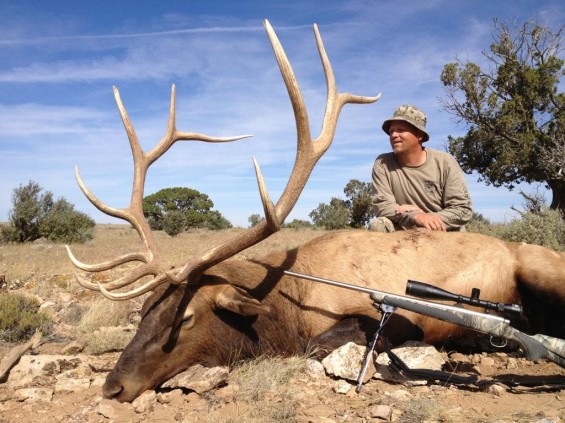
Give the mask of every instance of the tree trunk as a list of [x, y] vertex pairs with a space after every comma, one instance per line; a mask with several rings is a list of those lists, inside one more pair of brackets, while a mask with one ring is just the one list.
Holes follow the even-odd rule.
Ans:
[[564, 219], [565, 219], [565, 179], [556, 179], [547, 181], [549, 186], [552, 191], [552, 200], [550, 206], [551, 210], [552, 209], [560, 210]]

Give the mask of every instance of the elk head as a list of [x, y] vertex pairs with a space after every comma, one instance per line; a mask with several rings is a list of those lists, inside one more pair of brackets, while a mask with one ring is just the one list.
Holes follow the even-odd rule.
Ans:
[[[224, 350], [217, 348], [225, 339], [239, 337], [238, 344], [241, 349], [248, 342], [244, 333], [234, 329], [234, 323], [228, 324], [218, 316], [218, 310], [228, 311], [239, 316], [256, 316], [268, 311], [268, 307], [242, 289], [205, 274], [207, 270], [268, 237], [279, 229], [296, 202], [315, 165], [331, 144], [341, 109], [347, 103], [374, 103], [381, 96], [367, 97], [337, 92], [333, 73], [316, 24], [314, 31], [325, 74], [328, 94], [322, 129], [318, 139], [312, 139], [305, 104], [293, 71], [282, 47], [269, 22], [265, 20], [264, 24], [289, 95], [294, 111], [298, 136], [295, 164], [286, 187], [276, 205], [270, 199], [258, 164], [253, 158], [265, 219], [247, 231], [212, 249], [200, 257], [190, 259], [181, 268], [173, 268], [159, 253], [142, 209], [143, 190], [148, 167], [167, 151], [177, 140], [188, 140], [210, 142], [234, 141], [246, 137], [216, 138], [200, 134], [177, 131], [175, 124], [175, 86], [172, 87], [170, 114], [167, 130], [160, 142], [148, 153], [142, 150], [116, 88], [113, 93], [128, 136], [134, 160], [134, 179], [130, 204], [125, 209], [115, 209], [104, 204], [87, 189], [76, 169], [77, 182], [89, 200], [103, 213], [126, 220], [136, 229], [143, 243], [142, 251], [126, 254], [107, 262], [91, 265], [79, 261], [67, 246], [70, 258], [76, 267], [87, 272], [106, 271], [134, 261], [142, 263], [123, 277], [104, 285], [92, 283], [77, 273], [77, 281], [86, 288], [97, 291], [111, 300], [127, 300], [154, 290], [142, 307], [142, 321], [134, 338], [122, 354], [116, 366], [109, 375], [103, 388], [105, 396], [122, 401], [131, 401], [145, 390], [153, 388], [174, 375], [198, 362], [210, 365], [225, 364], [230, 358]], [[124, 292], [120, 288], [132, 285], [136, 287]], [[149, 281], [141, 283], [145, 277], [150, 277]]]

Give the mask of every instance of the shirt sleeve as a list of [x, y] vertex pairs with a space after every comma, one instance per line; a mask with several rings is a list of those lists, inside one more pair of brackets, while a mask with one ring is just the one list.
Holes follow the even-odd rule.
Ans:
[[447, 173], [448, 172], [442, 198], [443, 206], [442, 210], [438, 211], [437, 214], [446, 224], [449, 229], [458, 229], [467, 224], [471, 220], [473, 212], [472, 209], [472, 204], [464, 174], [459, 165], [454, 158], [450, 157], [446, 169]]

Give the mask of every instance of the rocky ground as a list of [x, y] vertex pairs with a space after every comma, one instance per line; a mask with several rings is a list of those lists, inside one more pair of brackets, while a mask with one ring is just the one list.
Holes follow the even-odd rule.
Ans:
[[[376, 375], [365, 384], [359, 394], [355, 390], [355, 383], [347, 372], [356, 372], [359, 357], [349, 354], [337, 364], [328, 363], [329, 357], [323, 363], [305, 359], [306, 371], [296, 372], [284, 386], [261, 392], [257, 398], [244, 397], [238, 393], [242, 390], [242, 381], [232, 380], [226, 369], [217, 369], [213, 372], [201, 369], [159, 391], [148, 391], [132, 404], [122, 404], [101, 398], [101, 389], [105, 376], [118, 357], [118, 352], [93, 356], [76, 353], [70, 345], [47, 343], [22, 357], [18, 365], [11, 370], [8, 380], [0, 386], [0, 422], [249, 422], [288, 421], [321, 423], [338, 422], [560, 422], [565, 420], [565, 395], [561, 389], [565, 382], [565, 371], [552, 363], [544, 362], [534, 363], [500, 353], [471, 355], [439, 353], [431, 348], [431, 368], [439, 361], [443, 363], [443, 368], [456, 369], [458, 374], [474, 374], [485, 380], [503, 376], [506, 383], [490, 383], [481, 388], [451, 386], [447, 384], [398, 379], [393, 383], [394, 374], [386, 376], [387, 365], [378, 363]], [[511, 388], [508, 380], [525, 383], [534, 379], [540, 386], [536, 388], [517, 385]], [[387, 356], [380, 354], [378, 362]]]
[[[41, 286], [35, 277], [24, 283], [14, 283], [13, 292], [31, 292], [39, 298], [43, 309], [51, 310], [56, 323], [55, 332], [38, 347], [27, 352], [0, 383], [0, 423], [49, 422], [208, 422], [229, 423], [252, 422], [306, 422], [319, 423], [342, 422], [532, 422], [545, 423], [565, 421], [565, 369], [546, 361], [532, 362], [511, 354], [501, 353], [467, 355], [418, 346], [406, 353], [402, 359], [425, 356], [427, 361], [409, 363], [412, 368], [442, 369], [457, 375], [473, 375], [485, 382], [480, 386], [456, 386], [443, 382], [405, 380], [387, 367], [385, 353], [378, 356], [376, 369], [369, 370], [372, 378], [365, 383], [360, 393], [354, 389], [362, 352], [354, 348], [333, 362], [334, 354], [322, 362], [300, 358], [291, 358], [269, 363], [263, 370], [257, 370], [263, 363], [253, 364], [244, 372], [240, 369], [191, 370], [157, 391], [148, 391], [132, 404], [123, 404], [102, 398], [102, 386], [106, 376], [117, 360], [119, 352], [108, 352], [95, 355], [85, 353], [73, 337], [72, 322], [79, 320], [79, 311], [91, 307], [92, 299], [71, 284], [72, 274], [48, 277]], [[7, 357], [16, 345], [0, 345], [0, 357]], [[280, 377], [286, 370], [288, 377]]]

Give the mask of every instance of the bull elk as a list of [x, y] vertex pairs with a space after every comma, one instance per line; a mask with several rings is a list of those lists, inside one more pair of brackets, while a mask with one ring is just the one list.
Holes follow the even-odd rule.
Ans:
[[[130, 143], [134, 160], [134, 180], [130, 205], [124, 209], [115, 209], [104, 204], [88, 190], [76, 171], [79, 187], [96, 207], [107, 214], [126, 220], [136, 229], [143, 243], [143, 251], [127, 254], [108, 262], [92, 265], [81, 262], [68, 250], [70, 258], [76, 267], [87, 272], [101, 272], [134, 261], [143, 263], [119, 279], [103, 286], [77, 274], [77, 281], [86, 288], [99, 291], [110, 300], [131, 299], [151, 291], [141, 310], [142, 319], [136, 334], [108, 376], [103, 389], [104, 397], [130, 402], [146, 390], [156, 387], [174, 375], [197, 363], [209, 366], [224, 365], [239, 359], [265, 354], [289, 355], [302, 353], [315, 346], [330, 349], [350, 340], [364, 343], [378, 324], [379, 315], [366, 296], [356, 292], [344, 294], [341, 289], [319, 284], [309, 284], [282, 274], [287, 269], [401, 294], [408, 279], [427, 281], [452, 291], [465, 292], [476, 286], [492, 301], [522, 303], [527, 311], [529, 328], [554, 336], [565, 335], [563, 319], [559, 315], [565, 303], [565, 268], [562, 254], [537, 246], [509, 243], [479, 234], [412, 231], [384, 234], [352, 230], [327, 234], [293, 250], [273, 253], [261, 259], [250, 260], [234, 259], [234, 255], [263, 240], [278, 230], [297, 200], [315, 164], [331, 144], [341, 108], [347, 103], [373, 103], [380, 97], [364, 97], [337, 92], [333, 74], [317, 26], [314, 31], [325, 74], [328, 93], [322, 130], [318, 139], [312, 139], [306, 109], [293, 71], [272, 27], [265, 20], [265, 26], [294, 110], [298, 135], [296, 160], [288, 183], [276, 206], [269, 197], [258, 164], [253, 160], [266, 219], [242, 234], [175, 269], [160, 256], [142, 210], [143, 188], [148, 167], [180, 139], [212, 142], [234, 141], [243, 137], [214, 138], [199, 134], [180, 132], [175, 128], [175, 93], [173, 85], [168, 130], [158, 145], [148, 153], [143, 152], [116, 89], [115, 97]], [[394, 344], [414, 338], [437, 344], [460, 338], [466, 333], [458, 327], [409, 313], [399, 313], [389, 325], [387, 335]], [[121, 288], [134, 285], [124, 293]]]

